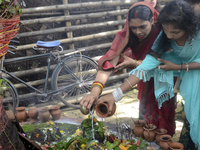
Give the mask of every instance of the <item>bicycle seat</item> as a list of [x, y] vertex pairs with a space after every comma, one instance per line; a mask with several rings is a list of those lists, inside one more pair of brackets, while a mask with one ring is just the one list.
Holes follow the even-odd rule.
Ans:
[[61, 44], [59, 40], [55, 40], [57, 41], [44, 42], [46, 41], [37, 41], [36, 45], [40, 47], [47, 47], [48, 48], [52, 47], [56, 47], [60, 45]]

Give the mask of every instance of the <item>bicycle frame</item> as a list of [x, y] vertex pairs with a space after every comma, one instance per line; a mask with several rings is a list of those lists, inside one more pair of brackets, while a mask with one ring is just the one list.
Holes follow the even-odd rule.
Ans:
[[[51, 52], [49, 53], [48, 53], [26, 57], [17, 58], [10, 60], [5, 60], [5, 58], [4, 57], [1, 61], [1, 69], [0, 73], [2, 72], [8, 75], [19, 82], [25, 85], [32, 90], [37, 92], [40, 93], [35, 95], [47, 97], [48, 95], [57, 94], [61, 91], [70, 87], [78, 84], [79, 83], [75, 83], [68, 86], [63, 87], [63, 88], [52, 91], [51, 91], [47, 93], [47, 89], [49, 74], [51, 61], [52, 57], [59, 62], [57, 63], [59, 63], [63, 64], [61, 59], [60, 61], [59, 58]], [[3, 68], [4, 63], [16, 62], [29, 60], [32, 59], [43, 57], [47, 57], [45, 56], [49, 57], [48, 60], [48, 66], [46, 74], [45, 84], [44, 89], [43, 91], [39, 90], [32, 86], [28, 84], [24, 81], [7, 71]], [[74, 78], [79, 79], [75, 74], [68, 69], [69, 68], [65, 66], [65, 68]], [[68, 57], [70, 57], [70, 55], [77, 53], [79, 53], [85, 50], [78, 50], [66, 55], [69, 56]], [[60, 56], [62, 57], [66, 57], [67, 56], [65, 55]]]

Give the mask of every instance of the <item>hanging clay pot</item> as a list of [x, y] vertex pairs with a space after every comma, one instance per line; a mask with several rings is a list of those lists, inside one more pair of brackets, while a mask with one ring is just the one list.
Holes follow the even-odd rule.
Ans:
[[53, 120], [57, 120], [60, 119], [61, 113], [60, 106], [58, 105], [54, 105], [53, 107], [52, 105], [50, 109], [52, 110], [50, 112], [53, 118]]
[[160, 136], [160, 140], [159, 144], [162, 150], [168, 150], [170, 147], [171, 142], [172, 144], [171, 137], [172, 139], [171, 135], [165, 134], [166, 135], [162, 135]]
[[144, 133], [144, 128], [143, 128], [146, 122], [144, 121], [146, 120], [138, 120], [134, 122], [135, 127], [134, 128], [134, 132], [136, 136], [137, 137], [139, 137], [143, 138], [144, 136], [143, 131]]
[[27, 112], [25, 110], [26, 107], [17, 107], [16, 110], [17, 111], [16, 114], [16, 119], [20, 122], [24, 122], [27, 118]]
[[40, 108], [39, 109], [39, 119], [43, 122], [47, 122], [49, 119], [50, 115], [49, 108], [47, 107], [42, 107]]
[[183, 150], [184, 149], [184, 145], [182, 143], [176, 142], [172, 142], [170, 145], [170, 149], [173, 150]]
[[28, 115], [31, 120], [29, 121], [32, 123], [37, 121], [38, 119], [37, 120], [38, 115], [38, 111], [37, 107], [30, 107], [28, 111]]
[[99, 117], [103, 118], [112, 116], [115, 112], [116, 110], [116, 105], [114, 102], [113, 108], [111, 114], [109, 114], [109, 104], [106, 102], [102, 103], [98, 103], [95, 108], [96, 113]]
[[155, 140], [156, 132], [155, 133], [156, 126], [152, 124], [147, 124], [143, 127], [144, 131], [144, 136], [145, 140], [149, 142], [153, 142]]
[[156, 131], [155, 129], [156, 135], [156, 141], [158, 145], [160, 141], [160, 136], [166, 134], [167, 134], [167, 130], [165, 129], [157, 129]]
[[8, 118], [12, 120], [15, 119], [15, 116], [12, 110], [8, 110], [7, 109], [6, 114], [8, 117]]

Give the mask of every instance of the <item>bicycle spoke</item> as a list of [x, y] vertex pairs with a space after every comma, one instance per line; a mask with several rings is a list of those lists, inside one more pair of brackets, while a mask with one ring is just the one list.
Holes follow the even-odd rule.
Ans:
[[[65, 90], [60, 92], [60, 96], [59, 98], [65, 101], [67, 105], [75, 108], [79, 105], [78, 100], [80, 98], [80, 94], [82, 97], [84, 93], [88, 93], [90, 90], [90, 88], [96, 76], [98, 67], [93, 61], [84, 56], [80, 58], [79, 56], [76, 57], [66, 58], [66, 60], [64, 60], [64, 65], [60, 65], [57, 69], [54, 74], [55, 74], [52, 81], [54, 81], [53, 88], [56, 89], [61, 89], [72, 84], [77, 83], [76, 85], [70, 86], [70, 88], [66, 88]], [[73, 74], [70, 73], [74, 72], [73, 73]], [[75, 74], [76, 78], [74, 76]]]

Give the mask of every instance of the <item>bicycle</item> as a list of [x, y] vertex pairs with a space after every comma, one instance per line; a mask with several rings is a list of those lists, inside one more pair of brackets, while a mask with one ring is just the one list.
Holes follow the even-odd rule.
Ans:
[[[73, 52], [65, 54], [62, 54], [63, 50], [62, 46], [60, 45], [60, 41], [56, 41], [48, 42], [38, 41], [32, 49], [43, 52], [41, 54], [32, 56], [16, 58], [13, 60], [6, 60], [4, 56], [1, 62], [1, 66], [0, 77], [5, 83], [8, 88], [4, 88], [3, 101], [3, 105], [6, 110], [11, 109], [15, 112], [15, 108], [19, 106], [19, 95], [17, 91], [12, 82], [11, 82], [6, 78], [2, 76], [2, 72], [6, 74], [20, 83], [24, 84], [28, 88], [35, 92], [35, 95], [40, 102], [46, 102], [50, 100], [52, 95], [56, 97], [67, 106], [75, 108], [79, 108], [78, 98], [84, 94], [90, 91], [90, 88], [95, 78], [97, 73], [98, 67], [97, 63], [89, 57], [85, 55], [82, 55], [81, 51], [85, 51], [85, 49], [76, 50]], [[27, 83], [16, 76], [11, 74], [11, 73], [3, 68], [4, 64], [7, 63], [29, 60], [37, 58], [41, 58], [42, 57], [48, 57], [48, 61], [45, 82], [43, 91], [40, 90]], [[47, 93], [47, 88], [49, 76], [51, 61], [53, 57], [57, 64], [53, 71], [51, 78], [51, 91]], [[52, 53], [55, 52], [56, 54]]]

